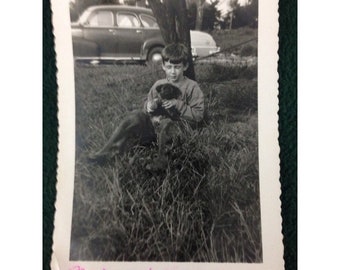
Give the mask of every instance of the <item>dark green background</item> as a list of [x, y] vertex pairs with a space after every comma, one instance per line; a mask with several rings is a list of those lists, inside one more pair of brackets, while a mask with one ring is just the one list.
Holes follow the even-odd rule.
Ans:
[[[281, 194], [283, 224], [285, 269], [290, 270], [297, 269], [297, 0], [282, 0], [279, 2], [280, 24], [279, 35], [280, 39], [279, 48], [279, 72], [280, 76], [279, 83], [279, 130], [280, 134], [279, 141], [281, 149], [280, 157], [281, 159], [281, 180], [282, 196]], [[43, 0], [43, 269], [50, 269], [49, 264], [51, 258], [51, 254], [54, 212], [55, 212], [54, 204], [56, 196], [56, 173], [57, 163], [56, 159], [57, 151], [58, 130], [57, 111], [57, 92], [54, 41], [52, 33], [51, 15], [50, 4], [49, 0]]]

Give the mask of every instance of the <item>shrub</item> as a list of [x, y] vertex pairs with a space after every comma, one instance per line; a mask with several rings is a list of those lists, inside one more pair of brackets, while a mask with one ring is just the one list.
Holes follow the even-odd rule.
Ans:
[[255, 46], [249, 45], [246, 45], [242, 46], [242, 47], [240, 51], [240, 56], [256, 56], [257, 54], [257, 48], [253, 47]]
[[214, 82], [236, 80], [241, 79], [239, 80], [245, 79], [249, 80], [257, 78], [257, 65], [247, 66], [249, 65], [244, 65], [232, 66], [224, 64], [213, 63], [209, 64], [202, 64], [196, 65], [196, 70], [195, 68], [197, 78], [199, 82]]

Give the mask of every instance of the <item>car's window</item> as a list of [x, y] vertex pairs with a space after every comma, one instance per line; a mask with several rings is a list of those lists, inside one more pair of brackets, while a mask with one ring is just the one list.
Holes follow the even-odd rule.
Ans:
[[112, 27], [114, 23], [113, 22], [113, 15], [111, 11], [98, 11], [92, 16], [91, 16], [88, 22], [89, 25], [91, 26], [108, 27]]
[[144, 27], [149, 28], [157, 28], [158, 26], [158, 25], [155, 18], [152, 17], [148, 15], [141, 14], [140, 17], [141, 20]]
[[128, 28], [140, 27], [140, 23], [138, 19], [134, 14], [128, 13], [117, 13], [117, 25], [120, 27], [130, 27]]

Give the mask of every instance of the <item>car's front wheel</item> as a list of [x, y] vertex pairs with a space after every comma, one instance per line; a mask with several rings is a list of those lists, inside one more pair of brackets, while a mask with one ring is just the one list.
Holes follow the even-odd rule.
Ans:
[[149, 65], [157, 65], [161, 64], [162, 60], [162, 58], [161, 53], [163, 48], [161, 47], [154, 47], [149, 51], [147, 60]]

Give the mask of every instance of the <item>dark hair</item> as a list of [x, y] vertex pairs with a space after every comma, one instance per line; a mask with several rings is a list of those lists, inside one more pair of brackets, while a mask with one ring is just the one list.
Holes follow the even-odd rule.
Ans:
[[167, 45], [162, 51], [162, 57], [163, 63], [168, 61], [173, 64], [176, 64], [183, 63], [185, 66], [188, 62], [188, 57], [189, 53], [188, 49], [184, 44], [178, 43], [174, 43]]

